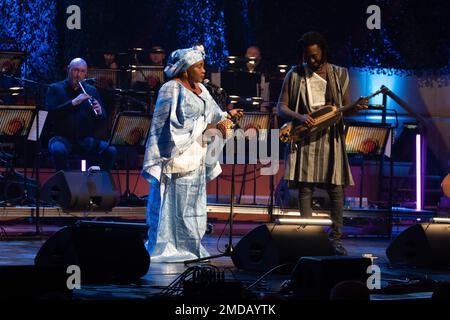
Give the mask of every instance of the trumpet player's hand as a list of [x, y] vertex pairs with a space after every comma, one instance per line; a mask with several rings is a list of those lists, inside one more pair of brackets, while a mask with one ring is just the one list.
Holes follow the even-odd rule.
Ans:
[[93, 99], [94, 104], [93, 104], [92, 108], [93, 108], [97, 115], [101, 115], [102, 114], [102, 110], [101, 106], [96, 99]]
[[365, 109], [369, 108], [368, 107], [368, 100], [362, 97], [360, 98], [359, 98], [356, 104], [356, 110], [359, 111]]
[[298, 118], [298, 120], [300, 123], [301, 124], [307, 126], [305, 127], [310, 127], [314, 125], [315, 123], [315, 119], [310, 116], [311, 115], [305, 114], [300, 114]]
[[72, 100], [72, 104], [73, 106], [77, 106], [84, 102], [86, 100], [90, 98], [91, 98], [91, 96], [87, 94], [83, 93], [81, 94], [80, 94], [75, 98]]

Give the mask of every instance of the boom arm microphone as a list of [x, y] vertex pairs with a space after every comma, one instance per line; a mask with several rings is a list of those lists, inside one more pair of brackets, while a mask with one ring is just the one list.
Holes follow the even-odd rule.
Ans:
[[214, 84], [208, 79], [205, 79], [204, 78], [203, 83], [205, 86], [209, 86], [215, 90], [216, 90], [218, 94], [221, 94], [224, 90], [224, 89]]
[[90, 78], [86, 78], [85, 77], [84, 82], [94, 82], [94, 83], [98, 80], [94, 77]]

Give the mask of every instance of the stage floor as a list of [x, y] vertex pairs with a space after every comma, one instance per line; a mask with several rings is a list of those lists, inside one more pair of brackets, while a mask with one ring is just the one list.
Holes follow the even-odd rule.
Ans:
[[[430, 299], [432, 292], [421, 288], [417, 285], [418, 281], [426, 279], [436, 281], [450, 281], [450, 269], [443, 270], [423, 269], [408, 267], [401, 267], [390, 265], [386, 256], [385, 251], [391, 240], [387, 238], [362, 238], [344, 238], [344, 244], [350, 255], [360, 257], [364, 254], [371, 254], [376, 258], [374, 262], [381, 268], [382, 287], [395, 284], [412, 284], [411, 289], [402, 290], [401, 294], [371, 294], [371, 300], [393, 300]], [[82, 289], [75, 289], [73, 293], [74, 299], [82, 301], [115, 300], [144, 300], [156, 298], [160, 292], [182, 273], [187, 269], [183, 263], [151, 263], [148, 272], [138, 283], [128, 284], [82, 284]], [[0, 266], [10, 265], [32, 265], [36, 254], [46, 240], [46, 235], [39, 239], [11, 240], [0, 241]], [[252, 287], [252, 291], [258, 299], [265, 300], [270, 299], [275, 301], [288, 299], [289, 295], [283, 295], [279, 293], [285, 281], [290, 279], [290, 274], [269, 274], [257, 285]], [[210, 260], [210, 264], [225, 270], [226, 278], [239, 280], [244, 286], [248, 286], [262, 276], [264, 272], [253, 272], [238, 270], [228, 256]], [[214, 224], [213, 232], [205, 236], [203, 242], [208, 251], [212, 254], [217, 254], [219, 249], [223, 250], [227, 241], [226, 230], [223, 236], [219, 239], [220, 234], [225, 225], [221, 222]], [[240, 223], [236, 226], [240, 233], [246, 233], [261, 224], [258, 223]], [[49, 234], [59, 230], [62, 226], [44, 225], [43, 229]], [[233, 241], [235, 246], [242, 236], [234, 236]]]

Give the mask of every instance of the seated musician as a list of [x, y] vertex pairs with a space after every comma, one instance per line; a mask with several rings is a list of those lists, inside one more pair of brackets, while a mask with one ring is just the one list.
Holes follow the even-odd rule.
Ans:
[[166, 58], [165, 51], [161, 46], [155, 45], [157, 46], [153, 46], [150, 51], [149, 56], [150, 65], [155, 66], [164, 66], [165, 62], [165, 56]]
[[[103, 59], [99, 66], [100, 69], [119, 70], [119, 65], [116, 59], [116, 53], [112, 50], [106, 50], [102, 53]], [[108, 75], [105, 71], [103, 74], [95, 75], [96, 79], [95, 87], [105, 90], [111, 90], [116, 86], [112, 77]], [[102, 98], [104, 96], [101, 94]]]
[[[345, 149], [343, 120], [340, 120], [337, 124], [322, 131], [312, 135], [299, 145], [286, 148], [285, 163], [285, 178], [291, 187], [294, 186], [299, 188], [300, 211], [303, 218], [312, 217], [312, 197], [315, 187], [325, 188], [330, 196], [331, 204], [331, 218], [332, 222], [331, 231], [329, 236], [334, 246], [336, 254], [343, 255], [348, 254], [341, 241], [343, 221], [344, 186], [354, 185]], [[300, 58], [300, 64], [293, 67], [287, 74], [284, 80], [277, 107], [279, 115], [307, 126], [314, 126], [316, 121], [309, 114], [328, 105], [334, 105], [338, 108], [350, 103], [349, 86], [349, 77], [347, 69], [329, 63], [327, 59], [328, 55], [326, 41], [318, 32], [308, 32], [302, 36], [299, 42], [298, 51]], [[361, 99], [356, 106], [358, 110], [366, 107], [367, 101]]]
[[[102, 169], [107, 171], [111, 170], [115, 161], [117, 152], [115, 147], [109, 145], [107, 141], [96, 138], [97, 133], [96, 129], [102, 127], [102, 123], [106, 120], [106, 113], [101, 101], [99, 94], [95, 87], [83, 82], [87, 73], [87, 63], [82, 58], [74, 58], [68, 66], [68, 77], [63, 81], [51, 84], [46, 95], [46, 107], [49, 113], [49, 120], [51, 125], [50, 132], [50, 139], [48, 143], [48, 149], [53, 158], [56, 170], [68, 170], [68, 157], [71, 153], [95, 156], [97, 163]], [[85, 94], [80, 86], [80, 81], [86, 92]]]
[[[151, 74], [145, 75], [145, 80], [141, 81], [137, 81], [133, 84], [132, 88], [137, 91], [150, 92], [156, 93], [158, 91], [162, 84], [159, 78]], [[148, 55], [148, 59], [145, 64], [156, 67], [161, 67], [161, 71], [163, 69], [165, 61], [165, 53], [164, 49], [160, 46], [153, 46], [150, 51]]]
[[261, 51], [259, 47], [255, 45], [250, 45], [246, 50], [245, 54], [245, 58], [250, 59], [240, 66], [243, 71], [256, 74], [257, 76], [257, 96], [263, 99], [258, 111], [271, 112], [269, 104], [269, 81], [270, 77], [269, 73], [269, 69], [262, 56]]
[[252, 59], [245, 63], [245, 70], [252, 72], [258, 72], [267, 77], [267, 68], [262, 58], [261, 51], [259, 47], [253, 45], [248, 47], [245, 54], [245, 58], [250, 59]]
[[110, 50], [108, 50], [103, 53], [103, 65], [100, 67], [107, 69], [118, 69], [119, 67], [118, 63], [116, 61], [116, 54]]
[[18, 86], [19, 82], [15, 79], [13, 77], [9, 77], [9, 75], [13, 75], [14, 65], [11, 61], [7, 60], [0, 65], [0, 104], [11, 105], [15, 105], [17, 100], [16, 96], [12, 95], [9, 88]]

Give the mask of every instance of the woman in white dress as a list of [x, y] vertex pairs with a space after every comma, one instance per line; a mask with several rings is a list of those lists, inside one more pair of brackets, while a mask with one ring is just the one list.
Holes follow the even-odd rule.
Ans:
[[205, 160], [207, 147], [203, 143], [203, 133], [209, 125], [218, 123], [228, 118], [241, 117], [243, 111], [236, 109], [226, 112], [222, 111], [201, 82], [205, 76], [204, 61], [204, 51], [195, 47], [176, 50], [170, 56], [164, 73], [170, 80], [163, 85], [159, 91], [147, 144], [142, 174], [150, 182], [147, 210], [147, 222], [149, 226], [149, 237], [147, 248], [153, 262], [176, 262], [205, 257], [208, 253], [201, 243], [202, 238], [205, 233], [207, 216], [206, 183], [220, 174], [221, 170], [218, 161], [211, 165]]

